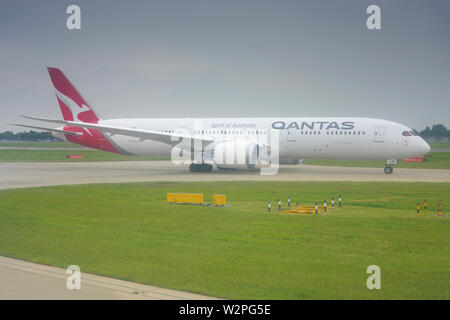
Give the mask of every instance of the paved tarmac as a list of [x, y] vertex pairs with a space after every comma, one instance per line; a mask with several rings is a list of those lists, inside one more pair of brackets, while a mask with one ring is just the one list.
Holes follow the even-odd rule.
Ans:
[[81, 287], [79, 290], [75, 289], [69, 290], [66, 285], [66, 281], [71, 274], [67, 274], [65, 269], [32, 263], [6, 257], [0, 256], [0, 300], [11, 300], [20, 299], [33, 300], [38, 299], [49, 300], [60, 299], [64, 300], [83, 299], [90, 300], [94, 299], [111, 300], [121, 299], [146, 300], [169, 300], [199, 299], [203, 300], [212, 298], [195, 294], [151, 286], [84, 273], [82, 269], [80, 279]]
[[282, 165], [277, 175], [260, 175], [259, 171], [254, 172], [234, 170], [216, 170], [211, 173], [192, 173], [188, 172], [187, 166], [178, 166], [169, 161], [113, 161], [109, 162], [50, 162], [46, 163], [40, 162], [8, 162], [0, 163], [0, 189], [55, 185], [93, 183], [153, 181], [233, 181], [242, 180], [249, 181], [272, 180], [295, 181], [385, 181], [450, 182], [450, 170], [432, 169], [413, 169], [395, 168], [393, 174], [385, 175], [382, 168], [334, 167], [302, 165], [292, 166]]

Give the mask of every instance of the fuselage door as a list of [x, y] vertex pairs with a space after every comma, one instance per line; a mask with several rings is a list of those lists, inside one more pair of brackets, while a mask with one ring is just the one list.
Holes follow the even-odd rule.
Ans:
[[296, 130], [295, 128], [291, 128], [287, 130], [287, 142], [295, 142], [296, 140]]
[[384, 142], [385, 128], [384, 126], [376, 126], [374, 129], [374, 142]]

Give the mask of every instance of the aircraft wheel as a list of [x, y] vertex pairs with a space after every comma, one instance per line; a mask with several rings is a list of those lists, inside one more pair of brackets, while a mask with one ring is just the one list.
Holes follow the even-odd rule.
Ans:
[[386, 166], [384, 169], [385, 174], [392, 174], [393, 170], [394, 169], [390, 166]]
[[198, 164], [192, 163], [189, 167], [189, 171], [192, 172], [210, 172], [213, 170], [213, 166], [209, 164], [204, 163], [200, 164]]
[[202, 171], [205, 172], [211, 172], [213, 168], [213, 166], [209, 164], [204, 163], [200, 166], [202, 166]]

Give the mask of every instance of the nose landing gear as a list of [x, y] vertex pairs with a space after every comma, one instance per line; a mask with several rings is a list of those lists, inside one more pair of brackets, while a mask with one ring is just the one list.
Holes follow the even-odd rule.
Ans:
[[193, 164], [190, 164], [189, 169], [190, 172], [211, 172], [213, 168], [214, 167], [210, 164], [204, 163], [199, 164], [195, 163], [191, 163]]
[[397, 160], [395, 159], [391, 159], [386, 161], [386, 165], [384, 169], [385, 174], [391, 174], [393, 173], [393, 169], [392, 165], [396, 165], [397, 164]]

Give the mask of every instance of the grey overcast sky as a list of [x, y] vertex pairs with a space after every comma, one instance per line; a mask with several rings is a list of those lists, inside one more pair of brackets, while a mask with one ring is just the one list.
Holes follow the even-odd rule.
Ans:
[[[61, 117], [52, 85], [46, 70], [47, 66], [59, 67], [103, 118], [140, 117], [226, 117], [351, 116], [374, 117], [396, 121], [417, 129], [438, 123], [450, 126], [450, 1], [424, 0], [343, 0], [267, 1], [263, 0], [119, 1], [49, 1], [0, 0], [0, 130], [22, 130], [6, 124], [23, 120], [18, 115], [25, 114], [52, 117]], [[66, 25], [66, 7], [77, 3], [81, 8], [81, 30], [67, 30]], [[371, 4], [380, 5], [382, 30], [368, 30], [366, 26], [366, 9]]]

